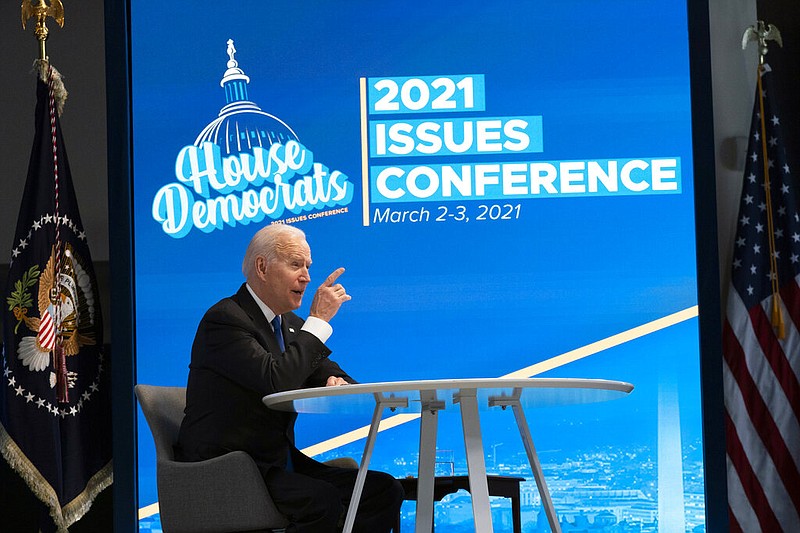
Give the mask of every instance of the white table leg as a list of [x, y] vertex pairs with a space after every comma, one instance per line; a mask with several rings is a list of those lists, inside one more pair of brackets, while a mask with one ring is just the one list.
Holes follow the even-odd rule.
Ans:
[[478, 411], [476, 390], [461, 390], [458, 395], [458, 400], [461, 404], [462, 427], [464, 436], [471, 496], [476, 533], [492, 533], [493, 529], [492, 522], [485, 462]]
[[384, 407], [379, 401], [375, 407], [362, 458], [357, 475], [356, 481], [344, 524], [343, 533], [351, 533], [353, 528], [357, 510], [363, 490], [365, 479], [375, 442], [382, 413]]
[[420, 391], [421, 407], [420, 442], [419, 450], [415, 533], [430, 533], [433, 529], [434, 485], [436, 444], [438, 429], [438, 410], [444, 407], [444, 403], [437, 400], [435, 391]]
[[532, 439], [524, 413], [520, 404], [517, 400], [516, 402], [511, 403], [519, 430], [524, 444], [541, 499], [552, 533], [561, 533], [560, 525], [554, 507]]

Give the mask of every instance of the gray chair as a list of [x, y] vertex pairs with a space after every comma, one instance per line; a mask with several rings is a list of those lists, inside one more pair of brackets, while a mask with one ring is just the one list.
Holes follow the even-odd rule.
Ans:
[[175, 460], [173, 447], [177, 441], [179, 428], [184, 415], [186, 389], [182, 387], [167, 387], [138, 384], [134, 390], [155, 441], [157, 485], [162, 526], [165, 533], [223, 533], [280, 530], [288, 525], [286, 518], [275, 507], [253, 459], [245, 452], [235, 451], [213, 459], [199, 462], [179, 462]]

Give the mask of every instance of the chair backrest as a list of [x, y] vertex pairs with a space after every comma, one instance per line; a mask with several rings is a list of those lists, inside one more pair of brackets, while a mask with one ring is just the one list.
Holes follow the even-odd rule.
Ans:
[[172, 387], [137, 384], [134, 390], [154, 439], [156, 450], [157, 459], [174, 461], [174, 446], [177, 442], [180, 425], [183, 418], [186, 401], [186, 387]]

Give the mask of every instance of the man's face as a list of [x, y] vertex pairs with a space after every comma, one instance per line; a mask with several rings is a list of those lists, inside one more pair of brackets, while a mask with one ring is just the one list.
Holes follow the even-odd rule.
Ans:
[[290, 236], [285, 238], [279, 243], [277, 258], [268, 264], [265, 258], [259, 256], [256, 260], [256, 271], [261, 285], [256, 292], [261, 299], [277, 314], [281, 314], [298, 309], [301, 305], [304, 292], [310, 281], [309, 269], [311, 265], [311, 255], [309, 246], [303, 238], [298, 236]]

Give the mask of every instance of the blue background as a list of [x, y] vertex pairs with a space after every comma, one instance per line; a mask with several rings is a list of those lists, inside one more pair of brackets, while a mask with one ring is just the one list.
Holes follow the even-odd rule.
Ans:
[[[181, 240], [165, 235], [151, 215], [153, 197], [160, 187], [174, 181], [175, 156], [216, 116], [226, 100], [219, 84], [227, 62], [226, 41], [234, 38], [239, 66], [250, 78], [249, 99], [289, 124], [317, 161], [347, 174], [357, 188], [347, 213], [298, 223], [307, 234], [313, 253], [312, 286], [340, 265], [347, 269], [341, 280], [353, 298], [333, 320], [332, 357], [361, 382], [439, 378], [500, 376], [697, 304], [686, 5], [684, 1], [434, 2], [240, 2], [227, 4], [202, 0], [191, 4], [131, 1], [133, 107], [137, 382], [185, 386], [193, 334], [205, 309], [240, 287], [243, 249], [260, 225], [229, 227], [206, 234], [194, 229]], [[460, 73], [485, 75], [486, 116], [543, 116], [544, 151], [529, 158], [542, 161], [680, 157], [683, 185], [680, 194], [512, 200], [521, 205], [518, 219], [362, 225], [359, 77], [437, 76]], [[693, 320], [549, 372], [546, 376], [591, 377], [629, 381], [637, 387], [629, 397], [611, 403], [540, 410], [530, 424], [539, 450], [557, 450], [564, 457], [598, 446], [622, 451], [638, 445], [656, 451], [658, 388], [678, 390], [680, 423], [682, 449], [689, 450], [701, 437], [697, 320]], [[398, 475], [414, 474], [415, 464], [400, 466], [393, 458], [413, 457], [417, 444], [417, 423], [380, 435], [373, 463]], [[524, 455], [511, 418], [484, 415], [487, 450], [496, 443], [495, 459], [524, 470]], [[298, 444], [309, 445], [367, 423], [366, 419], [306, 416], [298, 421]], [[156, 502], [154, 450], [143, 418], [139, 420], [139, 507]], [[459, 427], [443, 418], [439, 447], [461, 449]], [[362, 442], [341, 452], [358, 456]], [[475, 213], [478, 202], [459, 202]], [[305, 316], [311, 298], [307, 298], [299, 313]], [[158, 527], [145, 519], [144, 529]]]

